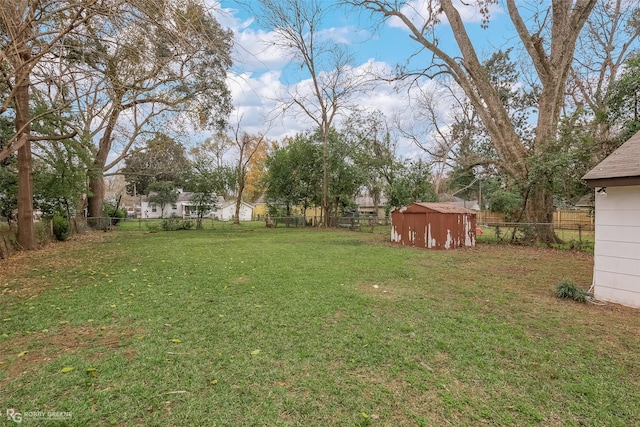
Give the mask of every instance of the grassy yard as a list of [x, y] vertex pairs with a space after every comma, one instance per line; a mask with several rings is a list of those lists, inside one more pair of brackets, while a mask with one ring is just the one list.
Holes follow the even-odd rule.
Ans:
[[[305, 229], [267, 229], [259, 224], [173, 232], [140, 232], [132, 222], [132, 230], [97, 233], [31, 253], [21, 253], [0, 264], [0, 409], [3, 420], [9, 407], [24, 414], [22, 425], [143, 426], [360, 426], [460, 425], [567, 426], [640, 426], [640, 318], [637, 311], [614, 305], [586, 305], [554, 298], [552, 287], [565, 278], [587, 290], [591, 282], [592, 256], [586, 253], [483, 244], [474, 249], [442, 252], [409, 249], [389, 245], [385, 234]], [[58, 421], [27, 418], [32, 411], [58, 411]]]

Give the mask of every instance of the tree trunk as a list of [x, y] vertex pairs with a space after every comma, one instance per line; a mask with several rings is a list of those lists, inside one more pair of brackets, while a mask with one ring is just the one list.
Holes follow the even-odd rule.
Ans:
[[88, 220], [89, 225], [94, 228], [100, 226], [103, 214], [103, 205], [105, 193], [103, 172], [111, 148], [113, 131], [122, 110], [121, 106], [113, 108], [103, 135], [100, 139], [97, 152], [92, 166], [93, 168], [89, 175], [89, 187], [90, 193], [87, 198]]
[[330, 215], [328, 198], [329, 180], [329, 160], [328, 156], [329, 134], [329, 130], [326, 125], [323, 129], [323, 168], [322, 191], [321, 221], [320, 226], [325, 228], [329, 227], [329, 221]]
[[18, 209], [17, 232], [17, 242], [20, 247], [25, 250], [32, 250], [37, 248], [37, 244], [35, 239], [33, 211], [33, 189], [32, 162], [31, 143], [28, 141], [29, 135], [24, 132], [20, 137], [27, 139], [24, 144], [18, 151], [18, 184], [17, 205]]
[[94, 177], [90, 175], [89, 184], [89, 188], [90, 194], [87, 198], [87, 218], [89, 226], [95, 228], [99, 228], [101, 224], [103, 213], [103, 203], [105, 191], [104, 186], [104, 178], [100, 169], [99, 176], [97, 171]]
[[[374, 219], [376, 224], [378, 223], [379, 219], [379, 213], [378, 215], [379, 209], [379, 202], [380, 196], [379, 192], [376, 191], [372, 193], [372, 199], [374, 207]], [[359, 212], [359, 207], [357, 207], [357, 208]]]
[[17, 85], [15, 95], [15, 105], [16, 109], [15, 128], [19, 135], [19, 140], [23, 145], [18, 151], [18, 191], [17, 195], [18, 215], [17, 243], [23, 250], [32, 250], [37, 248], [34, 230], [33, 205], [33, 172], [30, 136], [29, 87], [30, 83], [29, 74], [29, 68], [26, 64], [31, 57], [28, 46], [23, 45], [20, 50], [19, 56], [22, 63], [19, 68], [20, 72], [16, 77]]
[[242, 200], [242, 195], [244, 188], [244, 184], [238, 188], [238, 194], [236, 199], [235, 210], [235, 214], [233, 222], [234, 225], [239, 225], [240, 221], [239, 222], [240, 211]]
[[242, 164], [242, 156], [238, 169], [238, 177], [237, 182], [238, 184], [236, 201], [235, 206], [235, 215], [233, 221], [233, 225], [239, 225], [240, 221], [239, 222], [240, 210], [242, 201], [242, 197], [245, 185], [245, 181], [246, 173]]
[[545, 243], [548, 245], [555, 243], [562, 243], [562, 240], [556, 235], [553, 225], [553, 217], [554, 209], [552, 192], [544, 188], [540, 189], [532, 188], [528, 193], [525, 204], [524, 212], [528, 225], [525, 229], [525, 238], [528, 243]]

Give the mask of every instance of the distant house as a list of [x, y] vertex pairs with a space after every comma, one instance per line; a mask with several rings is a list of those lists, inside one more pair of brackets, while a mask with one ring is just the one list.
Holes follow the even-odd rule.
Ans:
[[[235, 199], [227, 202], [220, 204], [212, 213], [213, 218], [224, 221], [230, 220], [234, 218], [235, 215], [236, 203]], [[241, 221], [251, 221], [253, 217], [253, 205], [246, 202], [242, 201], [240, 206], [239, 219]]]
[[376, 217], [379, 219], [384, 219], [386, 215], [385, 211], [385, 207], [387, 203], [386, 197], [383, 197], [378, 201], [377, 208], [372, 197], [366, 196], [361, 196], [355, 198], [355, 203], [357, 207], [359, 215]]
[[[172, 204], [168, 204], [164, 206], [164, 211], [161, 211], [160, 205], [148, 202], [148, 196], [141, 196], [141, 214], [142, 218], [147, 218], [151, 219], [156, 218], [178, 217], [183, 218], [195, 218], [197, 215], [196, 206], [191, 200], [194, 194], [191, 192], [184, 192], [180, 191], [176, 203]], [[217, 204], [218, 208], [225, 203], [224, 198], [218, 195], [217, 200]], [[211, 212], [206, 212], [205, 217], [209, 216], [215, 211], [215, 207]]]
[[260, 220], [264, 220], [268, 214], [268, 209], [265, 198], [263, 193], [253, 204], [253, 219]]
[[593, 210], [594, 206], [594, 195], [595, 194], [591, 193], [581, 197], [574, 205], [572, 209], [585, 211], [589, 211]]
[[595, 237], [593, 290], [596, 299], [618, 303], [640, 309], [640, 133], [637, 133], [625, 143], [583, 177], [589, 187], [595, 189]]

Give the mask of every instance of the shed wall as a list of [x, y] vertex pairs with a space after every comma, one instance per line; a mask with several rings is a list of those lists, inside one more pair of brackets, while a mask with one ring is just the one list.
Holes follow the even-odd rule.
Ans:
[[640, 186], [628, 186], [624, 187], [606, 187], [607, 197], [595, 196], [595, 237], [594, 260], [594, 294], [597, 299], [614, 302], [633, 307], [640, 308]]
[[393, 211], [392, 216], [391, 241], [407, 246], [436, 249], [450, 249], [468, 246], [475, 246], [475, 239], [476, 221], [475, 214], [467, 213], [443, 213], [430, 211], [409, 213], [405, 212]]

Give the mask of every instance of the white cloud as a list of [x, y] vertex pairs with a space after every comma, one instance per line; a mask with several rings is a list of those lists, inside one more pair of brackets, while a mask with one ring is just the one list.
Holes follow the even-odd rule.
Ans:
[[[251, 134], [266, 134], [270, 139], [281, 141], [286, 137], [310, 130], [317, 126], [311, 119], [298, 109], [291, 109], [284, 111], [282, 101], [287, 93], [295, 93], [313, 99], [312, 84], [309, 78], [293, 80], [292, 70], [285, 71], [290, 64], [289, 56], [275, 44], [276, 33], [252, 27], [253, 23], [251, 19], [241, 20], [236, 17], [237, 11], [226, 8], [224, 18], [219, 21], [233, 30], [235, 43], [234, 58], [236, 65], [233, 72], [229, 74], [227, 82], [232, 94], [235, 109], [229, 119], [232, 127], [240, 121], [241, 130]], [[398, 90], [394, 84], [380, 83], [359, 93], [354, 97], [353, 102], [358, 108], [370, 110], [380, 110], [390, 121], [400, 115], [403, 122], [410, 122], [413, 118], [409, 99], [415, 88]], [[365, 32], [349, 30], [349, 27], [332, 27], [321, 31], [320, 35], [322, 39], [328, 39], [341, 44], [350, 44], [355, 39], [369, 36]], [[353, 75], [361, 77], [373, 71], [378, 75], [393, 75], [393, 66], [383, 61], [375, 59], [369, 59], [350, 70]], [[402, 155], [416, 157], [417, 149], [406, 140], [400, 140], [398, 148]], [[339, 128], [344, 117], [336, 117], [335, 126]], [[424, 2], [413, 1], [414, 7], [424, 7]], [[430, 84], [426, 80], [420, 84]], [[469, 12], [468, 19], [474, 16]], [[345, 116], [350, 113], [344, 110]]]
[[254, 70], [265, 69], [269, 70], [280, 69], [287, 65], [290, 61], [290, 54], [277, 44], [278, 36], [275, 32], [271, 31], [257, 30], [247, 28], [240, 31], [236, 31], [235, 34], [233, 58], [236, 68]]
[[225, 28], [232, 30], [234, 34], [234, 48], [232, 54], [235, 70], [262, 70], [277, 69], [282, 67], [288, 63], [287, 54], [285, 51], [276, 45], [277, 35], [274, 31], [267, 31], [260, 29], [254, 29], [250, 26], [255, 23], [253, 18], [241, 19], [238, 16], [238, 10], [231, 8], [223, 8], [218, 2], [208, 1], [211, 7], [214, 15], [220, 24]]
[[348, 45], [352, 44], [352, 40], [355, 34], [359, 33], [361, 31], [347, 26], [343, 27], [333, 27], [322, 30], [317, 33], [318, 37], [321, 39], [333, 40], [332, 41], [338, 44], [343, 44]]
[[[311, 119], [298, 109], [283, 110], [283, 104], [279, 101], [287, 91], [297, 93], [302, 97], [306, 96], [313, 97], [311, 79], [302, 80], [287, 87], [279, 79], [281, 73], [274, 71], [257, 76], [247, 73], [230, 77], [228, 84], [233, 93], [235, 109], [230, 118], [232, 125], [241, 120], [241, 129], [251, 134], [266, 133], [269, 138], [280, 141], [287, 137], [313, 129], [316, 125]], [[368, 111], [380, 110], [390, 122], [397, 120], [407, 125], [416, 123], [415, 111], [409, 99], [416, 97], [419, 90], [436, 90], [436, 85], [428, 80], [420, 82], [421, 87], [416, 86], [400, 88], [393, 83], [380, 83], [357, 94], [352, 100], [355, 107]], [[355, 75], [363, 75], [374, 70], [379, 74], [389, 74], [393, 68], [385, 62], [369, 60], [350, 70]], [[419, 157], [421, 153], [408, 139], [399, 139], [398, 144], [399, 154], [412, 158]], [[336, 118], [335, 127], [340, 128], [349, 111], [342, 111], [343, 115]], [[449, 106], [441, 104], [442, 116], [446, 118]]]

